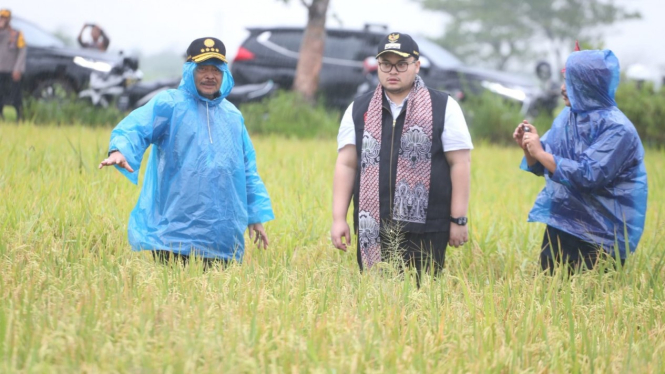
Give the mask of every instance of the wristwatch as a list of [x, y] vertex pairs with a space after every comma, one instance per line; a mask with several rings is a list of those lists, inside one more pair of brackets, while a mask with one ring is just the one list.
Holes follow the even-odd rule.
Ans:
[[467, 217], [460, 217], [456, 218], [451, 216], [450, 218], [451, 222], [461, 226], [465, 226], [466, 225], [468, 221]]

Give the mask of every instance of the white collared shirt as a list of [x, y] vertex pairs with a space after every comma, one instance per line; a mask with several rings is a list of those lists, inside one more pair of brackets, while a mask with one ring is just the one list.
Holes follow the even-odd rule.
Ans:
[[[446, 152], [458, 150], [473, 149], [471, 138], [462, 110], [458, 102], [451, 97], [448, 97], [445, 115], [444, 129], [441, 138], [444, 151]], [[356, 139], [355, 128], [352, 116], [353, 108], [353, 101], [344, 113], [340, 126], [337, 139], [338, 143], [338, 151], [347, 145], [356, 145]], [[388, 98], [391, 112], [394, 120], [398, 117], [408, 97], [399, 106]]]
[[390, 108], [393, 118], [395, 121], [401, 112], [410, 95], [410, 94], [406, 96], [400, 105], [399, 105], [395, 103], [389, 98], [387, 94], [384, 94], [390, 106]]

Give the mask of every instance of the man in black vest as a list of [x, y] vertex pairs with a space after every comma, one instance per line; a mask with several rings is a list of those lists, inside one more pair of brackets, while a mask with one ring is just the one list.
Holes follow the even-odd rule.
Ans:
[[338, 135], [338, 156], [335, 169], [333, 188], [333, 221], [330, 238], [337, 249], [346, 250], [351, 238], [346, 216], [352, 196], [354, 204], [354, 225], [358, 240], [358, 262], [361, 270], [370, 268], [378, 262], [388, 260], [396, 254], [407, 264], [416, 268], [418, 274], [431, 267], [435, 274], [444, 267], [446, 244], [458, 247], [468, 241], [467, 218], [470, 182], [470, 151], [473, 147], [466, 123], [459, 104], [445, 93], [427, 88], [419, 76], [420, 66], [418, 44], [407, 34], [391, 33], [380, 43], [377, 56], [379, 84], [375, 90], [358, 97], [345, 112]]

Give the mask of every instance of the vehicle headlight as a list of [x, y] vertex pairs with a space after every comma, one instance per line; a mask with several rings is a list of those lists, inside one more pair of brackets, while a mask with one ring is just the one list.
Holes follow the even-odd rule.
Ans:
[[496, 82], [482, 81], [481, 84], [482, 86], [490, 91], [509, 98], [520, 101], [526, 101], [527, 95], [523, 90], [516, 88], [510, 88]]
[[73, 58], [73, 62], [78, 65], [82, 67], [88, 68], [97, 71], [107, 73], [111, 71], [113, 67], [112, 65], [106, 62], [93, 60], [78, 56]]

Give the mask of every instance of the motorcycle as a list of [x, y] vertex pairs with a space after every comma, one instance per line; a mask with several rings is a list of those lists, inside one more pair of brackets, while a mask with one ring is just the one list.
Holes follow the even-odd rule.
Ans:
[[[79, 93], [79, 98], [89, 100], [94, 106], [107, 107], [114, 103], [122, 111], [129, 111], [142, 106], [159, 93], [166, 90], [178, 88], [181, 77], [155, 80], [146, 82], [142, 81], [143, 74], [138, 68], [138, 60], [130, 57], [125, 57], [122, 65], [114, 68], [109, 73], [97, 72], [91, 73], [88, 88]], [[261, 100], [274, 94], [279, 86], [270, 80], [263, 83], [235, 86], [226, 99], [236, 105]]]
[[93, 71], [90, 76], [88, 88], [79, 92], [78, 98], [88, 100], [95, 106], [107, 107], [111, 104], [130, 87], [142, 80], [143, 74], [138, 68], [138, 62], [135, 58], [125, 57], [122, 66], [114, 68], [108, 73]]

